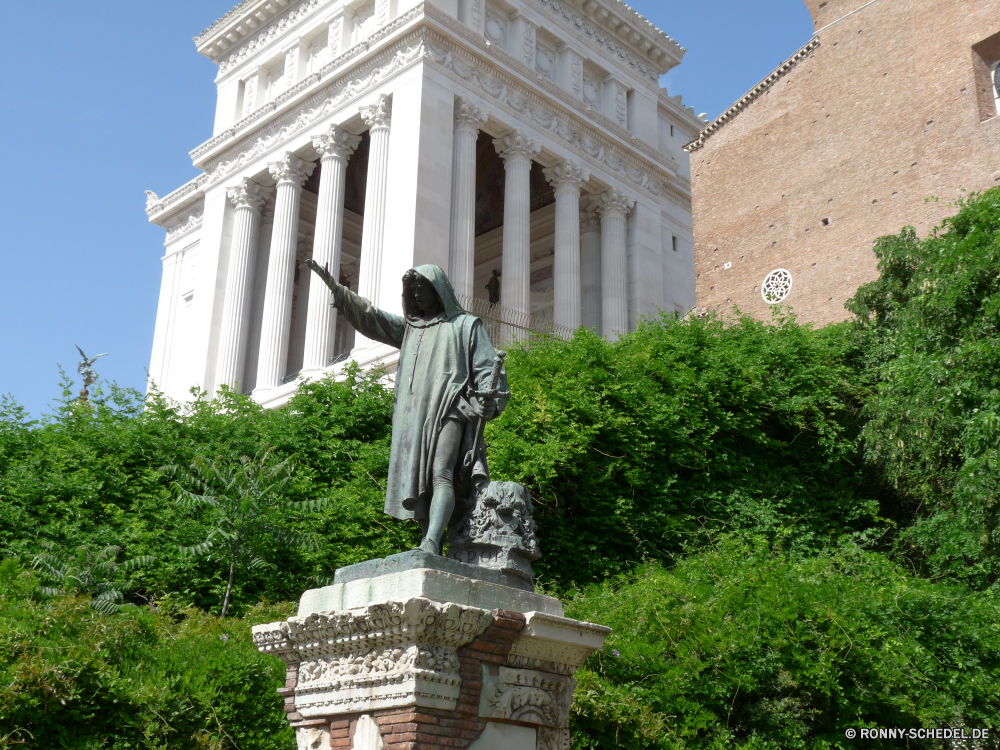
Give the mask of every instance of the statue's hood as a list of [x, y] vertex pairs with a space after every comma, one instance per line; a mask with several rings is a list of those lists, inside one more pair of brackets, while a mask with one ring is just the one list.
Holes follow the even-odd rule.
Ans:
[[449, 320], [467, 313], [459, 302], [455, 292], [446, 274], [439, 266], [432, 264], [426, 264], [411, 269], [414, 273], [418, 274], [431, 282], [443, 304], [443, 312], [430, 321], [424, 320], [420, 315], [414, 298], [404, 277], [402, 305], [408, 323], [418, 327], [426, 326]]

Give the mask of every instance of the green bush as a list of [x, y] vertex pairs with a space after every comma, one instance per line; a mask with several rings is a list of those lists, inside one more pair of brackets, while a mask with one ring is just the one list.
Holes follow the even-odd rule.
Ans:
[[[604, 647], [579, 673], [573, 717], [574, 748], [745, 748], [784, 750], [792, 748], [857, 748], [859, 740], [846, 740], [846, 728], [877, 727], [932, 728], [959, 725], [1000, 730], [1000, 603], [996, 597], [914, 577], [881, 555], [850, 548], [798, 559], [759, 539], [750, 542], [725, 537], [716, 549], [686, 558], [670, 571], [654, 565], [588, 590], [569, 605], [567, 616], [599, 622], [615, 628]], [[864, 741], [864, 746], [904, 747], [895, 741], [881, 744]]]
[[1000, 574], [1000, 312], [1000, 189], [996, 188], [960, 203], [958, 213], [923, 240], [909, 227], [899, 235], [882, 238], [875, 246], [881, 277], [861, 288], [848, 306], [857, 314], [858, 337], [867, 356], [861, 374], [875, 383], [874, 393], [866, 407], [863, 437], [867, 459], [894, 485], [907, 506], [899, 514], [910, 527], [901, 536], [901, 550], [933, 575], [957, 576], [981, 587], [994, 584]]
[[293, 612], [289, 606], [254, 608], [244, 620], [218, 618], [194, 609], [127, 607], [112, 616], [93, 611], [87, 598], [70, 596], [40, 602], [33, 597], [39, 580], [10, 559], [0, 563], [0, 746], [46, 749], [177, 750], [288, 750], [295, 742], [276, 689], [285, 683], [282, 662], [257, 652], [250, 639], [250, 625], [287, 618]]
[[263, 410], [246, 397], [227, 392], [211, 402], [202, 398], [182, 409], [154, 392], [148, 401], [140, 394], [112, 386], [88, 408], [66, 397], [52, 417], [34, 423], [9, 399], [0, 404], [0, 558], [37, 553], [43, 540], [65, 547], [118, 545], [128, 557], [154, 555], [160, 562], [133, 574], [133, 582], [146, 597], [169, 592], [181, 601], [219, 612], [228, 579], [228, 566], [180, 555], [178, 549], [203, 543], [211, 524], [204, 511], [185, 509], [177, 503], [163, 468], [169, 465], [189, 466], [197, 455], [233, 462], [271, 446], [279, 459], [296, 453], [301, 461], [286, 500], [294, 502], [333, 500], [321, 511], [285, 511], [284, 519], [289, 531], [308, 536], [314, 543], [303, 549], [289, 549], [276, 540], [260, 554], [271, 566], [250, 571], [238, 579], [234, 594], [237, 609], [252, 605], [262, 596], [274, 601], [297, 598], [302, 590], [330, 578], [337, 567], [403, 550], [414, 542], [414, 530], [382, 515], [384, 478], [388, 465], [392, 396], [378, 382], [378, 373], [363, 375], [353, 370], [345, 382], [324, 381], [306, 384], [285, 409]]
[[875, 526], [878, 503], [866, 493], [856, 438], [861, 400], [849, 362], [854, 353], [844, 325], [815, 331], [788, 318], [776, 318], [769, 326], [748, 317], [675, 322], [665, 317], [645, 324], [613, 345], [585, 332], [571, 340], [511, 353], [508, 365], [514, 396], [502, 416], [489, 425], [487, 436], [495, 475], [525, 483], [532, 489], [544, 556], [536, 569], [559, 586], [574, 581], [584, 584], [628, 570], [644, 558], [667, 560], [699, 545], [705, 531], [742, 529], [771, 536], [794, 528], [794, 545], [812, 549], [844, 536], [861, 535]]

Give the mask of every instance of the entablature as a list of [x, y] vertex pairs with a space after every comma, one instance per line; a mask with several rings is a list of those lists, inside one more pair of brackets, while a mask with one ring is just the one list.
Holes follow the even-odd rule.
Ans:
[[[648, 82], [656, 83], [661, 75], [680, 63], [686, 50], [621, 0], [516, 0], [518, 4], [501, 0], [515, 11], [539, 10], [571, 33], [575, 40], [587, 41], [611, 60], [634, 72]], [[195, 39], [198, 51], [220, 65], [220, 77], [282, 33], [291, 30], [316, 11], [332, 15], [338, 9], [346, 9], [358, 4], [352, 0], [245, 0]], [[480, 15], [485, 0], [461, 0], [479, 6]]]

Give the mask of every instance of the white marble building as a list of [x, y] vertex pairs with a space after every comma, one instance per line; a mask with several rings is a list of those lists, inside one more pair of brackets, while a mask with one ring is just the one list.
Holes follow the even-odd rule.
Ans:
[[328, 306], [328, 290], [312, 282], [303, 261], [310, 257], [340, 272], [342, 281], [383, 308], [400, 311], [401, 276], [411, 266], [434, 262], [447, 270], [458, 293], [484, 300], [494, 270], [500, 273], [500, 304], [572, 329], [585, 325], [612, 339], [658, 309], [684, 314], [695, 302], [689, 160], [681, 146], [695, 137], [704, 123], [658, 85], [660, 75], [680, 63], [684, 49], [618, 0], [246, 0], [196, 38], [197, 50], [219, 64], [215, 134], [190, 154], [202, 175], [162, 198], [148, 192], [147, 215], [166, 230], [163, 273], [149, 380], [174, 400], [188, 400], [193, 386], [212, 393], [226, 383], [271, 406], [285, 402], [296, 386], [294, 375], [315, 376], [353, 360], [392, 364], [394, 352], [356, 335]]

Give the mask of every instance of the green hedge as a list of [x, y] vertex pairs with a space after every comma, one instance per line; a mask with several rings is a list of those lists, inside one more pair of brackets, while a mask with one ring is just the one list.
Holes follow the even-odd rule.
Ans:
[[222, 620], [195, 609], [176, 610], [166, 604], [157, 608], [128, 606], [115, 616], [97, 613], [79, 596], [39, 602], [34, 596], [38, 578], [8, 559], [0, 564], [0, 747], [88, 750], [151, 750], [169, 747], [186, 750], [287, 750], [295, 746], [294, 734], [284, 718], [283, 701], [274, 690], [284, 683], [284, 665], [277, 659], [259, 654], [250, 642], [250, 625], [287, 618], [294, 610], [288, 605], [255, 608], [246, 618]]
[[[883, 556], [850, 548], [799, 559], [759, 539], [753, 542], [727, 538], [713, 550], [687, 558], [670, 571], [654, 565], [587, 591], [568, 606], [567, 616], [604, 623], [615, 629], [604, 647], [579, 673], [574, 718], [574, 748], [716, 749], [738, 747], [759, 749], [905, 747], [905, 743], [847, 740], [845, 730], [860, 727], [923, 728], [950, 727], [989, 728], [994, 739], [1000, 732], [1000, 601], [994, 596], [912, 576]], [[910, 741], [909, 748], [935, 746]]]

